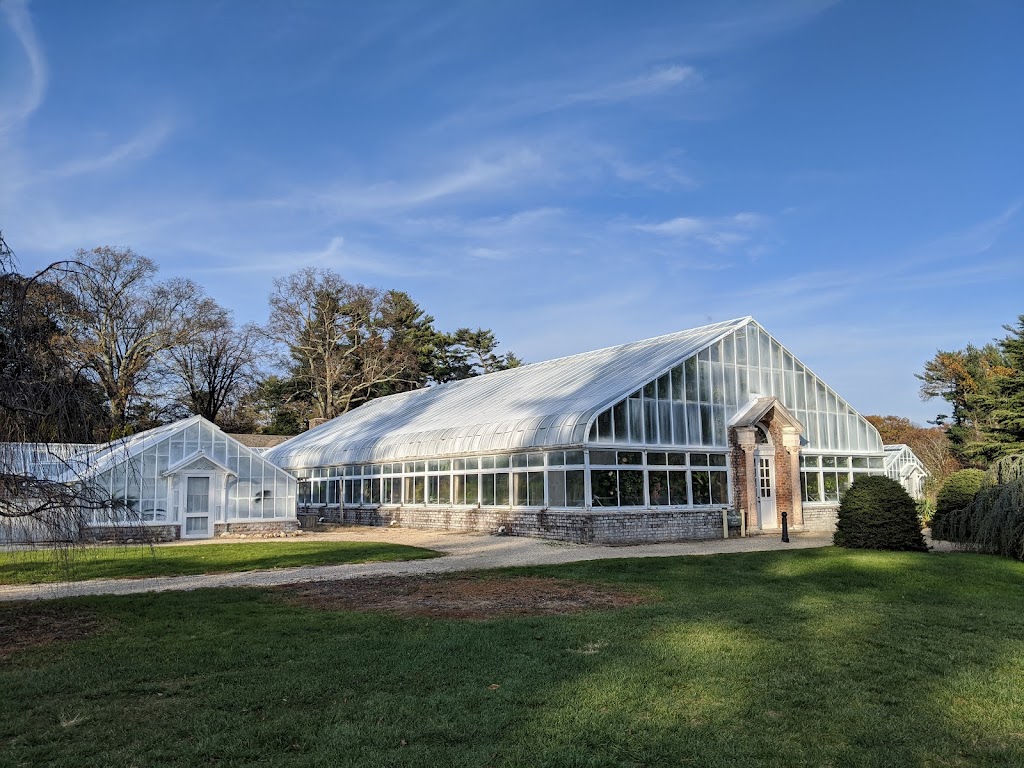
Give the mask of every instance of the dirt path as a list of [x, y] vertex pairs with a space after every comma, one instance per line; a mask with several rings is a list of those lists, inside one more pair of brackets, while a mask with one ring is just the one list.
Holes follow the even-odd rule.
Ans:
[[443, 552], [445, 557], [425, 560], [318, 566], [206, 575], [119, 580], [98, 580], [53, 584], [0, 586], [0, 601], [51, 599], [70, 596], [104, 594], [126, 594], [220, 587], [276, 586], [284, 584], [386, 576], [406, 576], [530, 565], [545, 565], [613, 558], [660, 557], [819, 547], [831, 545], [831, 534], [794, 534], [787, 545], [774, 536], [755, 536], [737, 539], [614, 547], [553, 542], [536, 539], [404, 529], [353, 527], [336, 532], [303, 536], [300, 540], [345, 541], [378, 541], [423, 547]]

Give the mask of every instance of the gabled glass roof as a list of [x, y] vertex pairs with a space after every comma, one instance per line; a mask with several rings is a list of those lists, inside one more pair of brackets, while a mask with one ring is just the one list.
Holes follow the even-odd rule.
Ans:
[[597, 413], [691, 355], [720, 338], [753, 321], [749, 316], [640, 341], [376, 399], [267, 451], [265, 458], [288, 469], [517, 450], [583, 444], [588, 421]]

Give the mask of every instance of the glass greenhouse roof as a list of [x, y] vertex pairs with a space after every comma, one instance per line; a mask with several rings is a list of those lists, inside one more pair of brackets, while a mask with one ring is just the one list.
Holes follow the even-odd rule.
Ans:
[[285, 468], [339, 465], [433, 456], [446, 456], [583, 444], [590, 421], [599, 412], [704, 347], [753, 321], [747, 317], [472, 378], [381, 398], [372, 401], [269, 450], [265, 457]]

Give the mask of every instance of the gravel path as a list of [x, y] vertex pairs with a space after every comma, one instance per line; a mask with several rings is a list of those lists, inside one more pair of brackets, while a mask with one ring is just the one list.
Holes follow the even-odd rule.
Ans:
[[423, 547], [443, 552], [445, 557], [424, 560], [317, 566], [205, 575], [73, 582], [53, 584], [0, 586], [0, 601], [50, 599], [72, 596], [106, 594], [113, 595], [220, 587], [273, 586], [292, 583], [394, 575], [417, 575], [531, 565], [545, 565], [614, 558], [661, 557], [820, 547], [831, 545], [831, 534], [794, 534], [786, 545], [775, 536], [756, 536], [734, 539], [615, 547], [573, 544], [520, 537], [506, 537], [418, 530], [352, 527], [338, 532], [306, 535], [299, 540], [348, 541], [378, 541]]

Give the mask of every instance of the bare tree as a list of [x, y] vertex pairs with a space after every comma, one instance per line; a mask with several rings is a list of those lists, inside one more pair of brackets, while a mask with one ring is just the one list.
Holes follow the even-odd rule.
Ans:
[[331, 418], [350, 409], [368, 398], [373, 390], [388, 383], [402, 380], [415, 365], [411, 351], [404, 347], [390, 344], [390, 332], [382, 316], [386, 294], [374, 288], [348, 282], [332, 271], [306, 268], [286, 277], [275, 279], [270, 301], [271, 313], [267, 328], [268, 336], [288, 350], [283, 362], [290, 369], [293, 379], [305, 389], [313, 405], [313, 416]]
[[75, 307], [73, 297], [45, 279], [69, 265], [57, 263], [29, 277], [17, 273], [14, 255], [0, 234], [0, 541], [11, 540], [14, 525], [34, 527], [36, 538], [65, 539], [75, 538], [83, 510], [111, 507], [111, 501], [93, 487], [75, 481], [80, 474], [82, 452], [74, 445], [53, 446], [52, 442], [87, 442], [106, 427], [102, 392], [68, 354], [74, 343], [67, 330], [73, 322]]
[[265, 336], [257, 325], [247, 325], [236, 329], [228, 312], [222, 311], [184, 344], [168, 350], [168, 365], [171, 375], [178, 379], [183, 390], [183, 398], [192, 412], [216, 423], [225, 406], [236, 404], [245, 389], [254, 386], [259, 376], [259, 363], [264, 354], [263, 345]]
[[73, 295], [78, 304], [75, 353], [82, 366], [94, 372], [107, 398], [113, 436], [125, 433], [132, 404], [146, 392], [160, 372], [158, 359], [168, 351], [186, 344], [213, 325], [222, 311], [193, 281], [178, 278], [160, 282], [154, 280], [157, 268], [153, 261], [127, 248], [106, 247], [76, 252], [77, 260], [63, 270], [59, 283]]

